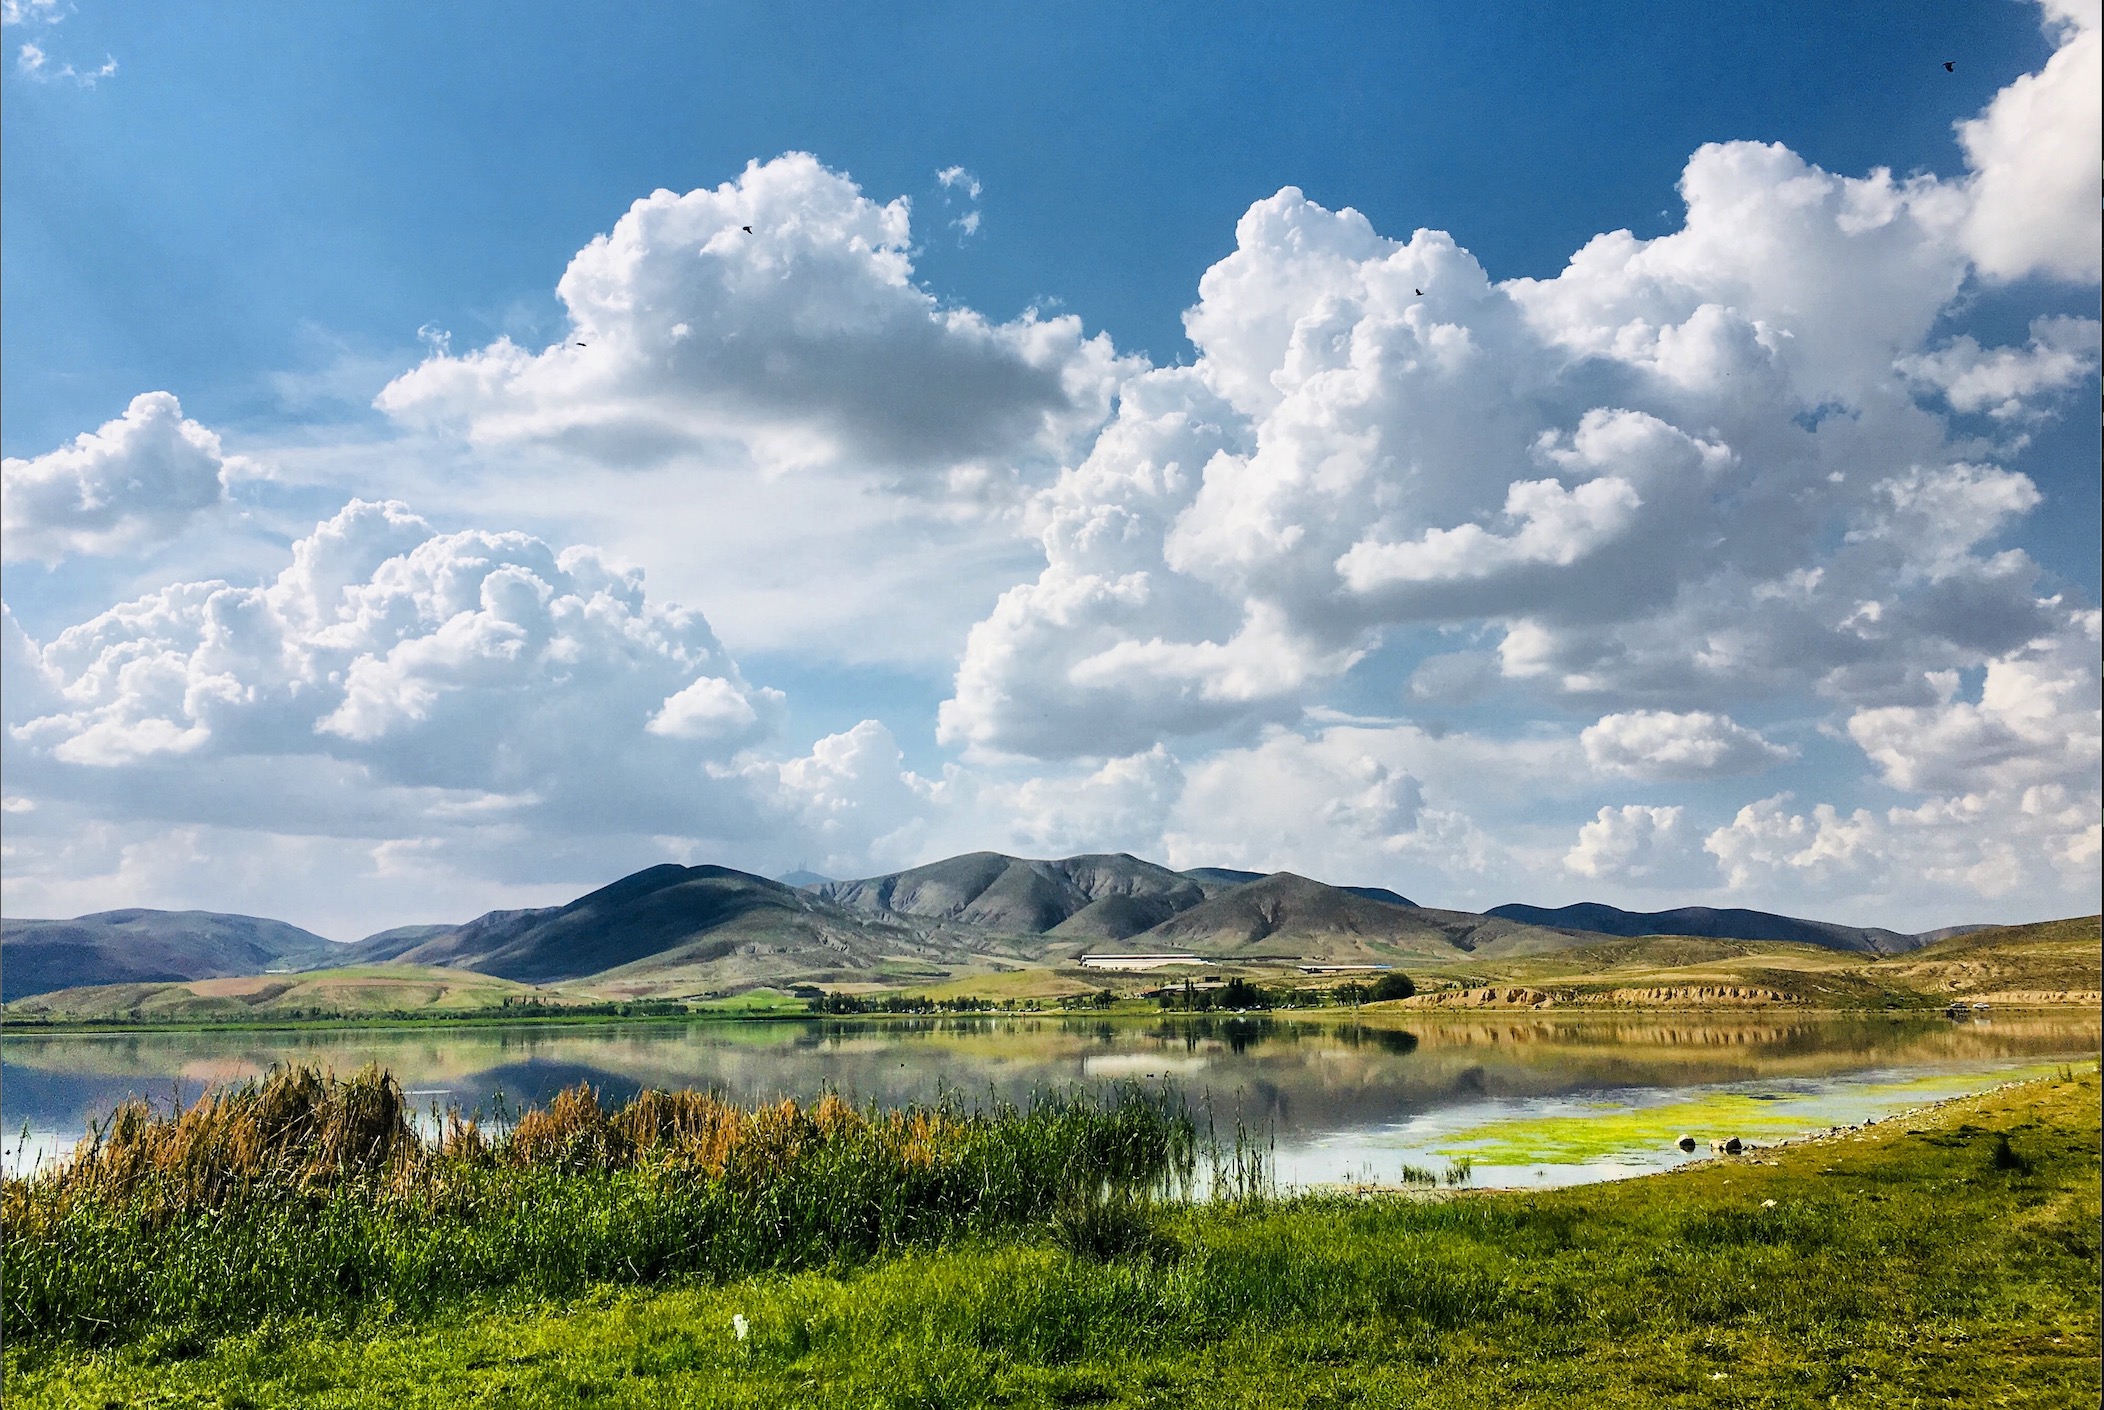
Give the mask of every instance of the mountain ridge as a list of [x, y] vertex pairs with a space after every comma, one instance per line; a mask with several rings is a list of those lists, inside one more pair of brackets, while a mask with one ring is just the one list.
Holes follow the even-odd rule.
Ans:
[[1720, 939], [1794, 941], [1835, 949], [1875, 954], [1900, 954], [1948, 934], [1965, 932], [1968, 927], [1953, 927], [1917, 935], [1870, 927], [1855, 927], [1739, 908], [1684, 907], [1649, 913], [1628, 911], [1600, 903], [1582, 902], [1554, 909], [1515, 903], [1492, 907], [1486, 914], [1549, 927], [1630, 938], [1648, 935], [1680, 935]]
[[1901, 954], [1975, 927], [1954, 927], [1913, 935], [1747, 910], [1691, 907], [1644, 913], [1589, 902], [1554, 909], [1510, 903], [1480, 914], [1424, 907], [1385, 887], [1334, 886], [1289, 872], [1263, 874], [1227, 868], [1172, 869], [1123, 852], [1036, 860], [982, 850], [875, 877], [794, 884], [723, 867], [660, 864], [629, 874], [561, 906], [492, 911], [457, 925], [401, 926], [343, 944], [273, 919], [208, 912], [114, 910], [68, 920], [10, 919], [0, 924], [5, 999], [101, 983], [190, 981], [355, 964], [433, 965], [528, 983], [590, 981], [634, 993], [792, 983], [897, 984], [992, 970], [1059, 966], [1091, 951], [1193, 950], [1222, 961], [1392, 963], [1543, 954], [1605, 936], [1685, 935], [1713, 939], [1787, 940], [1873, 955]]
[[132, 982], [153, 983], [247, 976], [277, 968], [298, 969], [348, 954], [350, 948], [280, 920], [227, 913], [130, 908], [89, 914], [66, 920], [27, 918], [0, 920], [0, 1002], [87, 984]]

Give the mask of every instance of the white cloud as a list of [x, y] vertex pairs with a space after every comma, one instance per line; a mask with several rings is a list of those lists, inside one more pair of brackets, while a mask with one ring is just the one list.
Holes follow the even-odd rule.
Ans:
[[254, 465], [224, 453], [216, 433], [183, 416], [178, 399], [165, 391], [135, 396], [122, 417], [79, 435], [70, 444], [30, 459], [8, 458], [0, 468], [0, 514], [8, 554], [53, 561], [71, 554], [108, 554], [144, 548], [169, 539], [197, 517], [224, 502], [229, 479], [259, 473]]
[[779, 763], [755, 762], [743, 767], [746, 777], [775, 790], [780, 803], [796, 817], [802, 828], [804, 854], [822, 871], [834, 875], [859, 875], [918, 862], [928, 834], [929, 804], [941, 796], [942, 788], [904, 768], [903, 755], [889, 729], [876, 720], [864, 720], [849, 730], [817, 740], [809, 755]]
[[1987, 663], [1977, 703], [1957, 698], [1954, 677], [1940, 682], [1947, 697], [1932, 706], [1865, 709], [1850, 716], [1847, 732], [1871, 759], [1886, 784], [1908, 792], [1953, 795], [1997, 795], [2014, 799], [2033, 787], [2050, 786], [2073, 792], [2095, 791], [2100, 755], [2100, 729], [2097, 613], [2082, 613], [2068, 631]]
[[1807, 815], [1790, 812], [1785, 794], [1749, 805], [1704, 844], [1721, 860], [1734, 889], [1781, 884], [1900, 897], [1926, 890], [1993, 898], [2027, 892], [2036, 897], [2061, 896], [2069, 908], [2096, 905], [2100, 810], [2099, 615], [2093, 610], [2074, 614], [2061, 631], [1988, 663], [1977, 701], [1959, 699], [1957, 673], [1941, 674], [1930, 684], [1942, 698], [1932, 705], [1859, 710], [1850, 717], [1848, 731], [1890, 787], [1922, 797], [1918, 804], [1889, 807], [1882, 817], [1860, 808], [1847, 815], [1822, 803]]
[[62, 0], [0, 0], [0, 25], [14, 25], [26, 23], [57, 23], [69, 12]]
[[981, 225], [982, 213], [977, 204], [984, 188], [978, 178], [962, 166], [954, 165], [938, 171], [937, 180], [945, 194], [955, 191], [968, 203], [967, 208], [949, 221], [950, 227], [959, 231], [961, 240], [977, 234]]
[[1163, 847], [1172, 865], [1291, 870], [1331, 882], [1389, 884], [1429, 904], [1489, 906], [1531, 888], [1532, 859], [1506, 828], [1517, 811], [1567, 791], [1555, 781], [1575, 774], [1572, 743], [1556, 739], [1497, 740], [1457, 732], [1436, 736], [1410, 725], [1337, 724], [1309, 735], [1275, 728], [1252, 746], [1224, 749], [1182, 763], [1186, 782], [1166, 825]]
[[2035, 348], [2011, 360], [1954, 343], [1928, 354], [1923, 343], [1963, 284], [1965, 191], [1929, 177], [1836, 177], [1777, 146], [1705, 146], [1687, 164], [1683, 229], [1647, 242], [1622, 232], [1594, 239], [1556, 279], [1495, 282], [1444, 233], [1385, 240], [1355, 211], [1328, 212], [1289, 189], [1252, 207], [1186, 318], [1199, 361], [1131, 379], [1090, 453], [1037, 498], [1032, 511], [1047, 561], [1036, 581], [1013, 587], [971, 633], [943, 719], [943, 738], [981, 752], [1049, 756], [1144, 749], [1157, 740], [1292, 720], [1397, 626], [1440, 622], [1499, 631], [1502, 674], [1579, 696], [1686, 700], [1813, 687], [1861, 700], [1935, 667], [2009, 649], [2040, 626], [2028, 558], [1976, 555], [1973, 545], [2037, 501], [2027, 478], [1989, 464], [1914, 401], [1913, 385], [1932, 384], [1966, 405], [1993, 392], [2022, 401], [2086, 376], [2082, 321], [2040, 322]]
[[93, 68], [83, 69], [67, 61], [54, 62], [45, 49], [30, 41], [18, 46], [16, 70], [29, 80], [41, 83], [69, 83], [82, 88], [94, 88], [101, 81], [116, 74], [118, 66], [113, 57], [106, 57], [103, 63]]
[[1127, 851], [1150, 856], [1160, 851], [1163, 832], [1185, 787], [1185, 776], [1178, 760], [1159, 744], [1146, 752], [1108, 760], [1101, 767], [1078, 777], [1037, 775], [1014, 787], [985, 789], [975, 803], [978, 813], [1000, 818], [1013, 847], [1031, 856]]
[[2059, 393], [2096, 375], [2102, 326], [2096, 319], [2059, 316], [2034, 319], [2031, 324], [2028, 347], [1983, 349], [1973, 337], [1961, 335], [1934, 352], [1899, 359], [1898, 366], [1909, 377], [1942, 393], [1954, 410], [1964, 413], [1984, 412], [2000, 421], [2025, 421], [2042, 415], [2032, 400], [2046, 394]]
[[878, 204], [806, 153], [750, 164], [737, 181], [680, 195], [663, 190], [635, 203], [614, 227], [575, 256], [557, 288], [570, 324], [563, 341], [535, 353], [504, 339], [457, 357], [438, 345], [422, 365], [386, 386], [375, 404], [405, 425], [460, 431], [479, 445], [554, 444], [590, 455], [601, 466], [637, 465], [734, 447], [770, 468], [876, 467], [932, 489], [966, 490], [1004, 483], [1017, 464], [1051, 459], [1102, 421], [1124, 365], [1103, 336], [1088, 338], [1072, 316], [995, 323], [968, 309], [946, 308], [913, 280], [908, 202]]
[[2091, 284], [2100, 278], [2100, 149], [2104, 149], [2104, 121], [2097, 98], [2104, 81], [2104, 63], [2100, 63], [2100, 12], [2097, 0], [2042, 0], [2046, 29], [2056, 37], [2057, 49], [2040, 72], [2020, 77], [1999, 93], [1980, 115], [1957, 126], [1973, 174], [1963, 239], [1982, 273], [2005, 280], [2035, 273]]
[[618, 570], [589, 549], [557, 550], [524, 534], [474, 531], [442, 535], [398, 504], [355, 501], [293, 546], [290, 564], [264, 587], [206, 581], [175, 584], [113, 608], [37, 647], [9, 623], [11, 688], [18, 654], [34, 668], [23, 699], [9, 690], [10, 772], [49, 790], [130, 795], [134, 810], [216, 808], [193, 796], [207, 778], [263, 764], [282, 771], [286, 797], [267, 806], [282, 827], [333, 829], [348, 786], [375, 815], [353, 823], [418, 831], [424, 819], [395, 812], [405, 790], [441, 790], [450, 810], [527, 820], [560, 831], [708, 833], [750, 813], [750, 799], [713, 781], [704, 767], [768, 736], [780, 716], [780, 694], [748, 685], [699, 615], [647, 600], [640, 572]]
[[965, 168], [959, 165], [953, 165], [938, 171], [937, 176], [938, 183], [945, 188], [961, 188], [968, 197], [975, 200], [981, 195], [982, 187], [978, 179]]
[[1581, 743], [1592, 768], [1606, 775], [1656, 780], [1714, 778], [1758, 772], [1794, 757], [1793, 751], [1770, 743], [1756, 731], [1740, 725], [1727, 716], [1708, 712], [1637, 711], [1607, 715], [1581, 733]]
[[1729, 888], [1744, 889], [1781, 877], [1791, 889], [1831, 889], [1852, 882], [1860, 885], [1880, 860], [1886, 837], [1879, 820], [1863, 808], [1845, 816], [1830, 804], [1818, 804], [1809, 815], [1789, 812], [1790, 794], [1784, 793], [1742, 807], [1731, 823], [1710, 833], [1703, 845], [1724, 867]]
[[1644, 887], [1701, 886], [1715, 882], [1715, 863], [1703, 854], [1700, 836], [1688, 820], [1684, 807], [1602, 806], [1593, 819], [1582, 826], [1576, 842], [1562, 860], [1566, 871], [1592, 880]]

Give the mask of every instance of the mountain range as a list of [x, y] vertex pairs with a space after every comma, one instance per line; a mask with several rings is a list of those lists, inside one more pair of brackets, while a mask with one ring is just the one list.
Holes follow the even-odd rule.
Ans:
[[1836, 950], [1891, 955], [1953, 931], [1917, 936], [1750, 911], [1691, 908], [1640, 914], [1591, 903], [1553, 909], [1509, 904], [1481, 914], [1422, 907], [1387, 888], [1334, 886], [1294, 874], [1200, 868], [1178, 871], [1125, 854], [1088, 854], [1047, 861], [976, 852], [877, 877], [834, 881], [803, 871], [778, 881], [719, 866], [654, 865], [558, 907], [491, 912], [462, 924], [396, 927], [351, 943], [334, 942], [282, 922], [204, 912], [116, 911], [69, 920], [7, 920], [0, 927], [0, 996], [8, 1000], [82, 985], [188, 980], [356, 965], [433, 966], [539, 985], [585, 981], [597, 992], [625, 996], [731, 992], [760, 985], [921, 984], [1073, 963], [1083, 954], [1189, 953], [1224, 963], [1425, 964], [1543, 954], [1611, 936], [1673, 935], [1805, 942]]
[[90, 914], [69, 920], [0, 919], [0, 1001], [88, 984], [161, 982], [256, 975], [279, 969], [300, 970], [335, 963], [348, 948], [279, 920], [209, 912], [129, 909]]

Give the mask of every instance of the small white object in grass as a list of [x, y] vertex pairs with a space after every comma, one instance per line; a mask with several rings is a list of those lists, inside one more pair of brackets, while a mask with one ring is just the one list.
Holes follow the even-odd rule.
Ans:
[[748, 1337], [749, 1325], [747, 1319], [741, 1312], [733, 1315], [732, 1324], [735, 1338], [740, 1341], [744, 1341]]
[[1760, 1203], [1762, 1208], [1772, 1208], [1776, 1207], [1777, 1202], [1773, 1198], [1764, 1200]]

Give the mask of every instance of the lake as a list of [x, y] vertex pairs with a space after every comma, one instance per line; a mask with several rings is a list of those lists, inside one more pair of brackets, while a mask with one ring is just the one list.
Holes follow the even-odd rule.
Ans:
[[499, 1095], [514, 1108], [584, 1080], [616, 1099], [650, 1086], [714, 1088], [744, 1102], [825, 1091], [889, 1105], [955, 1095], [1026, 1100], [1034, 1090], [1135, 1080], [1178, 1087], [1227, 1144], [1239, 1128], [1270, 1150], [1281, 1185], [1397, 1181], [1406, 1165], [1440, 1175], [1465, 1158], [1477, 1186], [1548, 1186], [1646, 1173], [1691, 1159], [1672, 1144], [1679, 1137], [1761, 1141], [1851, 1124], [2098, 1057], [2100, 1016], [2077, 1010], [1947, 1017], [1631, 1015], [1385, 1016], [1377, 1023], [1267, 1016], [1098, 1019], [1055, 1015], [492, 1027], [431, 1025], [385, 1029], [0, 1036], [0, 1114], [10, 1172], [56, 1157], [126, 1096], [163, 1104], [294, 1061], [347, 1072], [373, 1062], [390, 1069], [417, 1102], [492, 1111]]

